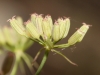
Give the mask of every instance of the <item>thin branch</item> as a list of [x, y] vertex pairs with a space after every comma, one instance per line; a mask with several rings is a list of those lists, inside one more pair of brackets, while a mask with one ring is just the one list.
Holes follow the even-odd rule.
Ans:
[[60, 55], [65, 58], [68, 62], [74, 65], [78, 66], [78, 65], [74, 63], [70, 60], [64, 55], [60, 52], [56, 50], [52, 49], [51, 50], [51, 51], [56, 53]]

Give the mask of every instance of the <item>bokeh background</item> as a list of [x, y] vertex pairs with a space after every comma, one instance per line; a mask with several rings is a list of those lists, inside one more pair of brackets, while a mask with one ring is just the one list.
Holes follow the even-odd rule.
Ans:
[[[60, 56], [51, 52], [45, 65], [40, 75], [100, 75], [100, 24], [100, 1], [98, 0], [0, 0], [0, 25], [8, 25], [10, 24], [6, 21], [11, 18], [15, 15], [17, 16], [21, 16], [26, 22], [30, 17], [30, 14], [35, 13], [47, 15], [50, 14], [52, 17], [54, 22], [57, 18], [67, 16], [65, 17], [70, 17], [71, 22], [71, 26], [69, 34], [66, 38], [59, 43], [66, 43], [68, 39], [76, 30], [76, 28], [79, 28], [82, 24], [84, 22], [88, 24], [92, 25], [92, 26], [86, 35], [84, 39], [81, 43], [76, 44], [76, 45], [69, 48], [64, 49], [63, 52], [60, 48], [59, 50], [69, 58], [69, 59], [78, 64], [78, 67], [72, 65], [63, 58]], [[33, 58], [37, 52], [41, 47], [41, 46], [36, 43], [27, 51]], [[39, 63], [40, 63], [43, 55], [43, 53], [42, 53], [37, 61]], [[27, 74], [25, 75], [31, 75], [26, 66]], [[5, 55], [4, 55], [0, 57], [0, 58], [1, 63], [3, 59]], [[16, 75], [21, 75], [18, 70], [18, 74]]]

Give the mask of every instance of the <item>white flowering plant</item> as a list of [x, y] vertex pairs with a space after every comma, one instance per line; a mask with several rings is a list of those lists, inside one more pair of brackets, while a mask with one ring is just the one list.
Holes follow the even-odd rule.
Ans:
[[[40, 49], [36, 55], [33, 61], [37, 61], [36, 60], [41, 52], [42, 50], [46, 50], [45, 51], [43, 58], [39, 67], [36, 73], [35, 74], [35, 75], [39, 75], [39, 74], [43, 67], [46, 61], [50, 51], [53, 52], [54, 52], [62, 56], [63, 57], [69, 62], [74, 65], [78, 65], [74, 63], [70, 60], [64, 55], [60, 52], [55, 49], [58, 48], [66, 48], [77, 43], [77, 42], [81, 42], [83, 39], [88, 30], [90, 25], [88, 25], [84, 23], [83, 24], [68, 40], [68, 42], [64, 44], [56, 44], [60, 41], [67, 36], [70, 28], [70, 19], [68, 18], [58, 18], [58, 20], [53, 23], [52, 19], [50, 15], [48, 15], [44, 17], [41, 14], [39, 15], [35, 13], [33, 14], [32, 14], [30, 19], [28, 21], [24, 23], [22, 22], [22, 18], [20, 17], [16, 18], [15, 16], [8, 20], [10, 23], [10, 24], [12, 27], [13, 28], [21, 35], [22, 35], [28, 38], [29, 39], [34, 40], [32, 41], [37, 42], [43, 46], [44, 47]], [[34, 65], [34, 62], [33, 63]]]

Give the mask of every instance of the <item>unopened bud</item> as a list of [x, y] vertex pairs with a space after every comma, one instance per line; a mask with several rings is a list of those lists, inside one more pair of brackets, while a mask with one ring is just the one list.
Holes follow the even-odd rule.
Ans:
[[36, 24], [36, 17], [39, 15], [35, 13], [34, 12], [31, 16], [31, 21], [35, 26]]
[[28, 21], [26, 24], [26, 28], [27, 30], [31, 35], [34, 39], [39, 39], [40, 35], [37, 29], [31, 21]]
[[65, 38], [68, 34], [70, 27], [70, 22], [69, 18], [67, 18], [63, 21], [65, 21], [65, 32], [63, 38]]
[[56, 22], [55, 22], [52, 35], [53, 40], [56, 41], [60, 40], [60, 25]]
[[13, 18], [9, 20], [10, 24], [18, 33], [22, 35], [26, 35], [25, 32], [25, 28], [24, 27], [19, 20], [18, 20], [13, 17]]
[[40, 35], [43, 35], [42, 24], [43, 19], [42, 15], [38, 15], [36, 18], [36, 27], [38, 30]]
[[49, 23], [46, 17], [43, 19], [43, 23], [42, 27], [44, 35], [48, 38], [46, 39], [50, 39], [52, 31], [50, 27]]
[[89, 25], [84, 24], [84, 25], [79, 28], [69, 39], [68, 42], [69, 45], [73, 45], [78, 42], [81, 42], [82, 40], [89, 28]]

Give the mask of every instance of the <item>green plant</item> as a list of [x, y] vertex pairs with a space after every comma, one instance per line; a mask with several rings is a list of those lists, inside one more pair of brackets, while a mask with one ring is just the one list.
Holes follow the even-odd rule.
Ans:
[[28, 21], [24, 23], [22, 21], [20, 24], [19, 20], [21, 21], [21, 20], [20, 16], [18, 20], [18, 18], [12, 17], [12, 19], [9, 19], [10, 24], [19, 34], [23, 35], [32, 40], [36, 42], [37, 42], [43, 46], [43, 48], [39, 50], [39, 51], [36, 55], [34, 59], [34, 61], [37, 59], [42, 50], [45, 50], [45, 54], [44, 55], [41, 63], [35, 75], [39, 75], [40, 72], [44, 65], [46, 61], [50, 51], [54, 52], [62, 56], [63, 57], [72, 64], [74, 65], [78, 65], [74, 63], [70, 60], [64, 55], [58, 51], [54, 49], [57, 48], [66, 48], [77, 43], [77, 42], [81, 42], [83, 38], [87, 32], [89, 28], [89, 25], [88, 25], [84, 23], [83, 24], [68, 40], [68, 43], [64, 44], [62, 44], [58, 45], [57, 43], [61, 40], [67, 36], [70, 28], [70, 19], [68, 18], [60, 18], [54, 23], [53, 24], [52, 19], [50, 15], [48, 15], [43, 18], [43, 16], [41, 15], [36, 14], [32, 14], [30, 20], [28, 20]]
[[[28, 39], [27, 38], [23, 36], [18, 34], [15, 30], [9, 27], [5, 26], [4, 27], [0, 27], [0, 46], [4, 49], [8, 50], [8, 52], [9, 50], [8, 55], [4, 62], [2, 66], [2, 75], [4, 75], [8, 74], [9, 71], [11, 70], [11, 71], [10, 75], [16, 75], [16, 73], [18, 65], [20, 65], [21, 70], [24, 74], [25, 70], [24, 72], [23, 59], [24, 61], [27, 65], [28, 67], [31, 71], [33, 74], [33, 69], [31, 65], [32, 59], [32, 57], [25, 52], [33, 43], [33, 41]], [[13, 67], [13, 63], [14, 61], [14, 65]], [[11, 69], [12, 67], [12, 71]]]

